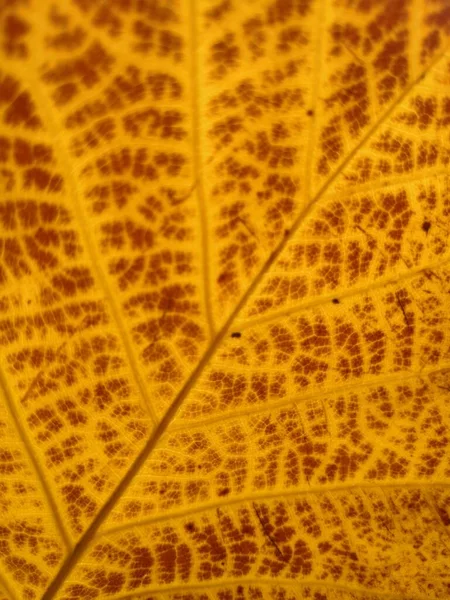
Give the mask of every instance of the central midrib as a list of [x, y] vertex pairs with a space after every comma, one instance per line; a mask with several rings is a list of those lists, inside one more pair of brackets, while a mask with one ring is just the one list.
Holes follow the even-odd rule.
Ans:
[[[199, 363], [185, 383], [140, 453], [133, 462], [130, 468], [110, 497], [100, 510], [96, 517], [75, 546], [74, 550], [71, 555], [66, 558], [60, 570], [43, 595], [41, 600], [52, 600], [77, 564], [97, 532], [140, 470], [164, 433], [168, 428], [175, 415], [186, 397], [199, 378], [238, 315], [256, 290], [264, 277], [311, 210], [324, 195], [330, 186], [358, 152], [415, 86], [424, 76], [447, 53], [447, 47], [403, 91], [397, 99], [381, 117], [369, 129], [360, 141], [323, 185], [315, 195], [299, 214], [288, 234], [282, 238], [279, 244], [271, 254], [206, 351]], [[191, 19], [195, 19], [196, 9], [196, 0], [191, 0]], [[196, 47], [196, 39], [191, 39], [192, 46]], [[194, 32], [195, 28], [192, 24], [189, 31]]]

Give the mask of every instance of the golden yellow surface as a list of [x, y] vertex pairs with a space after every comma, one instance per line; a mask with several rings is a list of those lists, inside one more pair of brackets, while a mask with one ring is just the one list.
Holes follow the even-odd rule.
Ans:
[[0, 0], [0, 600], [450, 600], [450, 7], [445, 0]]

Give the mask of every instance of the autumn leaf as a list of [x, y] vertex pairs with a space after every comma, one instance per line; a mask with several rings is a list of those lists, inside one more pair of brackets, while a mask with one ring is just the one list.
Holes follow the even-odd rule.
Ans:
[[444, 0], [2, 0], [0, 12], [0, 600], [409, 600], [450, 599], [450, 50], [450, 4]]

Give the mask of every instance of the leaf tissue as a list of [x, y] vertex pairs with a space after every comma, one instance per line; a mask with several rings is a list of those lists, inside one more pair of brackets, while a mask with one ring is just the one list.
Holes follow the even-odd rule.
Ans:
[[450, 1], [444, 0], [0, 0], [0, 600], [450, 600]]

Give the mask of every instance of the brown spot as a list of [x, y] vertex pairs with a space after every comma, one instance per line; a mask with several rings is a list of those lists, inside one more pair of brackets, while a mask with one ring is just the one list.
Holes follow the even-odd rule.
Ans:
[[234, 33], [226, 33], [224, 37], [211, 46], [211, 53], [210, 62], [214, 64], [215, 68], [212, 73], [212, 77], [217, 78], [221, 78], [226, 74], [228, 70], [237, 66], [240, 53], [239, 47], [234, 42]]
[[63, 181], [62, 177], [58, 174], [52, 174], [47, 170], [36, 167], [32, 167], [24, 172], [24, 187], [27, 188], [34, 187], [41, 191], [45, 189], [49, 192], [56, 193], [62, 189]]
[[268, 7], [267, 14], [267, 20], [270, 25], [274, 25], [277, 23], [283, 23], [297, 16], [304, 16], [309, 12], [311, 1], [309, 0], [276, 0]]
[[231, 4], [230, 0], [223, 0], [205, 12], [205, 17], [212, 20], [216, 21], [220, 21], [225, 14], [231, 10]]
[[14, 15], [9, 15], [5, 20], [4, 26], [4, 30], [7, 36], [13, 38], [18, 37], [22, 35], [28, 31], [29, 27], [26, 23], [16, 16]]
[[28, 53], [28, 49], [22, 38], [29, 30], [29, 25], [24, 21], [15, 15], [7, 15], [4, 21], [4, 38], [3, 47], [7, 56], [13, 56], [18, 58], [22, 58], [26, 57]]
[[69, 83], [64, 83], [57, 87], [53, 94], [54, 101], [58, 105], [63, 105], [70, 101], [78, 92], [78, 88], [75, 83], [67, 82]]
[[106, 573], [102, 571], [95, 571], [92, 577], [91, 582], [96, 588], [101, 590], [104, 594], [108, 595], [118, 593], [122, 590], [125, 582], [125, 577], [123, 573], [111, 572], [113, 573]]
[[[4, 122], [9, 125], [15, 126], [22, 125], [27, 128], [32, 129], [38, 129], [41, 125], [41, 120], [34, 114], [35, 109], [34, 105], [28, 92], [21, 92], [11, 103], [9, 107], [4, 114]], [[3, 90], [0, 89], [0, 101], [2, 100], [1, 93]]]

